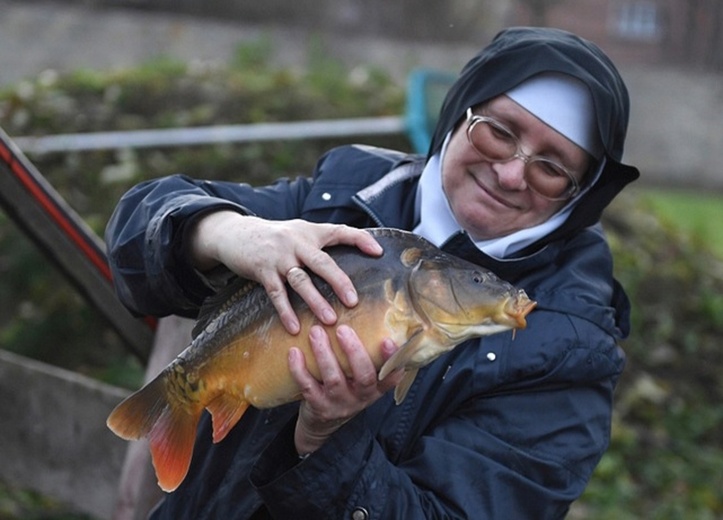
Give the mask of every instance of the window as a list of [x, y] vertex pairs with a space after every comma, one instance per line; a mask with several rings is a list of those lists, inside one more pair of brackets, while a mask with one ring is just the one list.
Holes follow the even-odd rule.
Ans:
[[637, 40], [656, 40], [660, 35], [661, 31], [658, 7], [654, 1], [635, 1], [625, 2], [618, 6], [614, 21], [614, 30], [617, 35], [623, 38]]

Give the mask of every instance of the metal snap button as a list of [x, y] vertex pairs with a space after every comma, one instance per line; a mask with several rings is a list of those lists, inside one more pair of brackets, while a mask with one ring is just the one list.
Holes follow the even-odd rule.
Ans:
[[369, 514], [367, 510], [365, 508], [361, 507], [356, 507], [352, 513], [352, 520], [368, 520], [369, 518]]

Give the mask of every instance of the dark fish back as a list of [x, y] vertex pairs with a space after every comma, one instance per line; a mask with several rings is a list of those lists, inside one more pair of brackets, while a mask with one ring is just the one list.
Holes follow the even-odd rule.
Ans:
[[[258, 283], [238, 277], [226, 287], [206, 300], [201, 308], [193, 333], [193, 344], [203, 344], [207, 347], [221, 346], [244, 329], [261, 320], [268, 319], [275, 311], [269, 298], [263, 287]], [[391, 228], [372, 228], [366, 230], [376, 238], [384, 250], [383, 256], [378, 258], [371, 257], [362, 253], [355, 247], [342, 245], [330, 247], [327, 251], [342, 269], [349, 275], [362, 299], [364, 295], [374, 291], [379, 291], [384, 282], [391, 281], [395, 290], [404, 282], [408, 269], [404, 267], [400, 259], [402, 252], [409, 248], [419, 248], [428, 255], [434, 256], [437, 249], [424, 239], [409, 232]], [[306, 269], [322, 296], [333, 304], [337, 303], [338, 299], [329, 284], [312, 272]], [[307, 307], [301, 298], [287, 286], [291, 303], [298, 312]]]

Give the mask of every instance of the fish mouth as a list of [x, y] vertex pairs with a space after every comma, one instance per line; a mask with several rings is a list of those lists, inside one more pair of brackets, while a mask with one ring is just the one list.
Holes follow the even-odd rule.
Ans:
[[484, 313], [486, 317], [474, 323], [437, 323], [437, 326], [444, 330], [446, 335], [454, 341], [461, 341], [468, 338], [472, 335], [485, 336], [512, 329], [525, 329], [527, 324], [526, 317], [536, 306], [537, 302], [530, 299], [522, 289], [510, 296], [493, 308], [488, 308]]
[[517, 294], [509, 298], [505, 303], [503, 308], [505, 316], [511, 327], [523, 329], [527, 327], [526, 316], [537, 306], [537, 302], [528, 297], [524, 290], [520, 289]]

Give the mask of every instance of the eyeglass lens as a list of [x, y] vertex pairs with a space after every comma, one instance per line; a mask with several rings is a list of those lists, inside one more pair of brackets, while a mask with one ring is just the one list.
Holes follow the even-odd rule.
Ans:
[[563, 166], [551, 160], [540, 157], [531, 158], [520, 151], [518, 138], [509, 130], [502, 125], [487, 117], [476, 116], [470, 120], [467, 133], [468, 139], [474, 148], [486, 159], [497, 162], [504, 162], [517, 158], [521, 159], [525, 164], [525, 180], [532, 190], [544, 197], [553, 200], [566, 199], [573, 193], [575, 185], [570, 175]]

